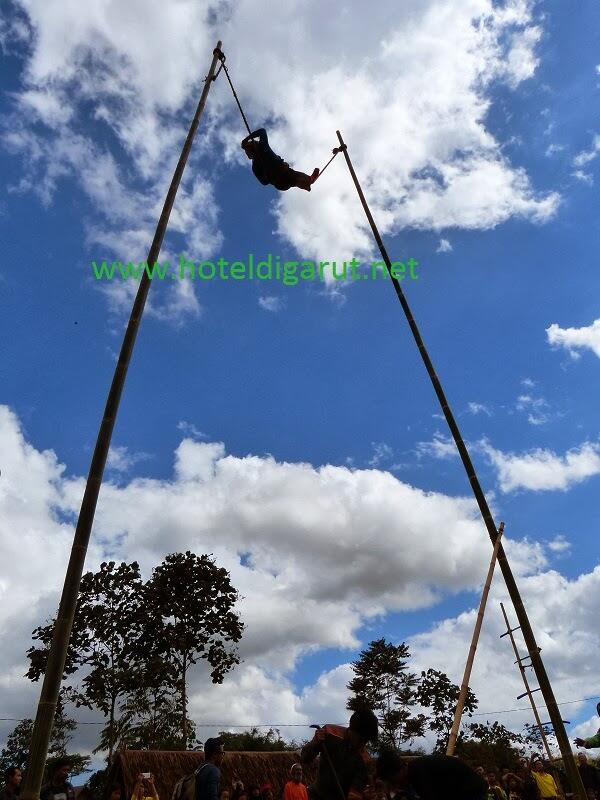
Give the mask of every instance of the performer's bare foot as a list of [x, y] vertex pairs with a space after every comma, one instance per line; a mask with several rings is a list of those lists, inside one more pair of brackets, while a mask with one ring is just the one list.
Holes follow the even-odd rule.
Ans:
[[320, 171], [318, 167], [316, 167], [310, 177], [310, 180], [311, 184], [315, 182], [318, 177], [320, 173]]

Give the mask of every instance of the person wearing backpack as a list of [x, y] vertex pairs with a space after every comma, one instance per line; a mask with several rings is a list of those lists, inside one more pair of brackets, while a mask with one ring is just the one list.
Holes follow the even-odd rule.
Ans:
[[223, 743], [221, 739], [215, 738], [208, 738], [204, 745], [204, 765], [196, 772], [195, 793], [195, 800], [219, 800], [220, 767], [223, 759]]
[[172, 796], [172, 800], [219, 800], [220, 768], [224, 754], [222, 740], [217, 738], [208, 738], [204, 745], [204, 763], [193, 773], [183, 778], [176, 784]]

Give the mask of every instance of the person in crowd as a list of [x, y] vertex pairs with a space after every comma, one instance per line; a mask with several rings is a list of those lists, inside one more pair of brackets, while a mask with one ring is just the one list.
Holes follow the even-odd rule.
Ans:
[[18, 796], [22, 779], [22, 772], [18, 767], [12, 766], [4, 771], [4, 784], [0, 792], [0, 800], [15, 800]]
[[[586, 739], [578, 738], [574, 740], [576, 745], [587, 749], [600, 747], [600, 728], [595, 735]], [[596, 707], [598, 715], [600, 715], [600, 703], [598, 703]]]
[[311, 175], [293, 170], [281, 157], [274, 153], [268, 142], [267, 132], [263, 127], [246, 136], [240, 145], [252, 163], [252, 171], [260, 183], [264, 185], [272, 185], [280, 191], [285, 191], [293, 187], [300, 188], [311, 192], [311, 186], [319, 175], [319, 169], [315, 168]]
[[406, 792], [410, 796], [416, 795], [422, 800], [486, 800], [488, 787], [486, 781], [474, 770], [456, 757], [441, 755], [431, 755], [419, 757], [408, 760], [403, 758], [394, 751], [382, 751], [377, 760], [377, 774], [387, 785], [388, 791], [398, 793]]
[[505, 776], [505, 791], [507, 796], [507, 800], [522, 800], [520, 782], [515, 773], [507, 772]]
[[50, 770], [50, 779], [48, 783], [43, 786], [40, 792], [40, 800], [74, 800], [75, 795], [73, 787], [68, 780], [72, 767], [71, 759], [63, 758], [54, 762]]
[[309, 800], [342, 800], [340, 793], [347, 799], [351, 792], [361, 794], [369, 783], [368, 765], [371, 759], [366, 750], [367, 743], [377, 741], [378, 727], [377, 717], [370, 709], [362, 708], [352, 714], [347, 728], [336, 725], [326, 725], [317, 730], [312, 740], [301, 749], [301, 764], [311, 764], [320, 754], [316, 780], [308, 789]]
[[286, 783], [284, 787], [283, 800], [308, 800], [308, 794], [307, 789], [303, 782], [303, 769], [301, 764], [297, 763], [290, 768], [290, 776], [291, 780]]
[[118, 784], [113, 784], [110, 789], [109, 800], [121, 800], [122, 794], [121, 786]]
[[231, 800], [249, 800], [249, 796], [247, 791], [242, 787], [234, 789]]
[[530, 766], [526, 759], [521, 759], [515, 774], [518, 784], [521, 800], [539, 800], [540, 794], [537, 783], [532, 775]]
[[539, 792], [539, 797], [543, 800], [557, 799], [559, 796], [559, 791], [554, 778], [546, 769], [541, 759], [535, 759], [531, 766], [532, 770], [531, 774], [537, 784]]
[[159, 798], [152, 773], [138, 773], [131, 800], [159, 800]]
[[[251, 785], [248, 790], [249, 800], [261, 800], [261, 788], [257, 785]], [[243, 789], [243, 784], [242, 787]]]
[[222, 739], [216, 738], [208, 738], [204, 744], [204, 765], [197, 771], [196, 778], [196, 800], [218, 800], [220, 791], [220, 769], [224, 755]]
[[219, 800], [230, 800], [230, 791], [227, 789], [222, 789], [220, 792], [219, 796]]
[[261, 800], [273, 800], [273, 792], [271, 784], [265, 784], [260, 787], [260, 794]]
[[600, 776], [596, 767], [589, 763], [585, 753], [578, 753], [578, 768], [584, 787], [589, 798], [597, 798], [600, 794]]
[[487, 772], [486, 778], [488, 786], [487, 795], [488, 800], [507, 800], [506, 794], [495, 771], [492, 770]]

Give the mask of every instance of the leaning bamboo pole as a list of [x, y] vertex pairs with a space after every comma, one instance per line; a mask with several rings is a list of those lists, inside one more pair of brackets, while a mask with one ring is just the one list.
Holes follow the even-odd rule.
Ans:
[[[31, 740], [27, 769], [20, 796], [22, 800], [38, 800], [70, 636], [85, 559], [112, 434], [127, 373], [151, 281], [145, 271], [138, 288], [115, 369], [91, 462], [56, 620]], [[218, 58], [215, 50], [196, 111], [191, 124], [169, 187], [147, 259], [149, 265], [155, 264], [158, 258], [172, 208], [213, 79]], [[221, 45], [219, 40], [216, 50], [220, 51]]]
[[454, 752], [469, 686], [470, 678], [483, 621], [487, 602], [502, 536], [504, 531], [504, 523], [501, 522], [498, 531], [498, 535], [494, 544], [492, 555], [482, 593], [469, 651], [466, 663], [455, 712], [453, 723], [448, 740], [446, 754], [451, 757]]
[[[391, 262], [360, 185], [341, 134], [338, 129], [337, 134], [348, 168], [367, 219], [418, 348], [457, 448], [485, 525], [491, 540], [495, 544], [498, 532], [466, 446], [448, 402], [411, 310], [399, 282], [392, 273]], [[568, 777], [572, 787], [574, 800], [585, 800], [586, 795], [546, 670], [518, 588], [502, 545], [498, 549], [498, 561], [521, 628], [530, 657], [544, 698], [563, 758]]]

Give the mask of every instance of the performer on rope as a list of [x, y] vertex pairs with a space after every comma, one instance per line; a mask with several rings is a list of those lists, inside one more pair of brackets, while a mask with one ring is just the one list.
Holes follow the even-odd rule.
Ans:
[[455, 756], [431, 755], [409, 759], [404, 759], [394, 751], [387, 750], [382, 752], [377, 760], [377, 775], [388, 787], [388, 796], [414, 797], [415, 793], [422, 800], [486, 800], [488, 792], [487, 782], [472, 769]]
[[319, 169], [315, 168], [310, 176], [306, 174], [292, 169], [282, 158], [275, 154], [269, 145], [265, 128], [260, 128], [244, 138], [241, 145], [248, 158], [252, 160], [252, 171], [262, 185], [272, 185], [280, 191], [285, 191], [293, 187], [300, 188], [311, 192], [311, 186], [319, 176]]
[[[600, 728], [595, 735], [586, 739], [578, 738], [575, 739], [575, 744], [579, 747], [583, 747], [587, 749], [592, 748], [600, 748]], [[596, 708], [598, 715], [600, 715], [600, 703], [598, 703]]]
[[316, 780], [308, 789], [309, 800], [345, 800], [350, 797], [359, 797], [369, 784], [369, 764], [372, 760], [366, 750], [366, 743], [377, 741], [378, 723], [375, 714], [365, 707], [356, 711], [351, 715], [348, 728], [337, 725], [326, 725], [317, 729], [312, 741], [303, 747], [301, 753], [301, 764], [310, 764], [319, 756], [318, 770]]

